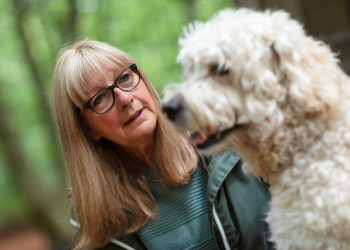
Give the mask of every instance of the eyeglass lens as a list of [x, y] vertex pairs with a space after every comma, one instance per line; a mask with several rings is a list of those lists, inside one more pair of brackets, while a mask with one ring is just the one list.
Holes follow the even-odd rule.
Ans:
[[[113, 89], [105, 89], [100, 92], [94, 96], [90, 102], [92, 109], [98, 113], [103, 113], [110, 109], [111, 107], [114, 103], [114, 93]], [[134, 71], [130, 68], [128, 68], [118, 77], [115, 83], [119, 88], [125, 91], [131, 90], [132, 89], [138, 84], [139, 80], [139, 75]]]

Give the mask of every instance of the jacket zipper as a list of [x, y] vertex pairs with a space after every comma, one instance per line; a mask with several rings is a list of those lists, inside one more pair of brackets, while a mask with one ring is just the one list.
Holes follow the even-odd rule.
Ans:
[[231, 249], [228, 242], [227, 238], [225, 234], [221, 223], [218, 216], [214, 205], [213, 206], [213, 218], [216, 225], [221, 236], [221, 240], [222, 239], [225, 250], [231, 250]]
[[135, 249], [122, 242], [115, 239], [111, 239], [110, 242], [115, 244], [127, 250], [135, 250]]

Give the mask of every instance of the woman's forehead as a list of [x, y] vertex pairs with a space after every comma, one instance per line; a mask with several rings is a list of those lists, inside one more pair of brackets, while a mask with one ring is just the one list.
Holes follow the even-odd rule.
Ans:
[[125, 68], [124, 65], [101, 65], [101, 71], [100, 71], [91, 79], [86, 81], [88, 95], [92, 93], [93, 94], [108, 86], [112, 85], [115, 80], [119, 75], [121, 73], [122, 73]]
[[73, 53], [73, 59], [68, 60], [67, 71], [67, 91], [75, 105], [80, 106], [94, 94], [113, 83], [118, 74], [128, 65], [132, 63], [133, 59], [126, 55], [118, 53], [112, 53], [115, 51], [109, 51], [109, 53], [98, 53], [94, 50], [82, 50], [78, 53]]

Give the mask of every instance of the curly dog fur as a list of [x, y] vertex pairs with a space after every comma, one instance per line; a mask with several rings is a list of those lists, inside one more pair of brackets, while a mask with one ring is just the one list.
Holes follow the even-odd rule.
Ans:
[[340, 69], [336, 58], [327, 45], [306, 35], [301, 25], [290, 18], [288, 14], [282, 11], [272, 11], [258, 12], [246, 9], [232, 10], [228, 9], [220, 12], [206, 23], [195, 23], [189, 26], [179, 40], [180, 48], [178, 60], [184, 68], [185, 80], [182, 84], [169, 86], [165, 91], [164, 110], [179, 131], [192, 131], [191, 141], [205, 154], [214, 154], [223, 152], [232, 147], [244, 161], [244, 170], [264, 179], [270, 183], [271, 201], [267, 218], [272, 234], [271, 240], [275, 242], [278, 249], [350, 249], [350, 92], [348, 76]]

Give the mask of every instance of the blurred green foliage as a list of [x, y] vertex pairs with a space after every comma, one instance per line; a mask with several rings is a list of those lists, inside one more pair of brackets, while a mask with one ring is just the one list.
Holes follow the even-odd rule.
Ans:
[[[10, 219], [28, 217], [28, 204], [24, 200], [25, 195], [32, 194], [35, 200], [40, 200], [61, 231], [68, 223], [69, 203], [65, 197], [67, 181], [65, 180], [61, 153], [53, 139], [58, 137], [50, 127], [55, 126], [52, 116], [46, 114], [44, 110], [50, 108], [50, 92], [51, 78], [57, 53], [66, 43], [80, 36], [85, 36], [112, 44], [125, 51], [136, 59], [160, 94], [166, 84], [181, 81], [181, 67], [175, 63], [178, 50], [177, 40], [182, 31], [183, 27], [194, 20], [206, 20], [219, 10], [233, 6], [233, 1], [224, 0], [76, 0], [0, 0], [0, 91], [1, 107], [4, 111], [0, 122], [8, 125], [8, 131], [4, 134], [13, 133], [12, 138], [16, 149], [11, 151], [8, 140], [0, 139], [0, 227]], [[22, 160], [25, 173], [18, 182], [15, 177], [20, 170], [14, 167], [8, 152], [12, 151]], [[18, 185], [25, 181], [28, 185]]]

